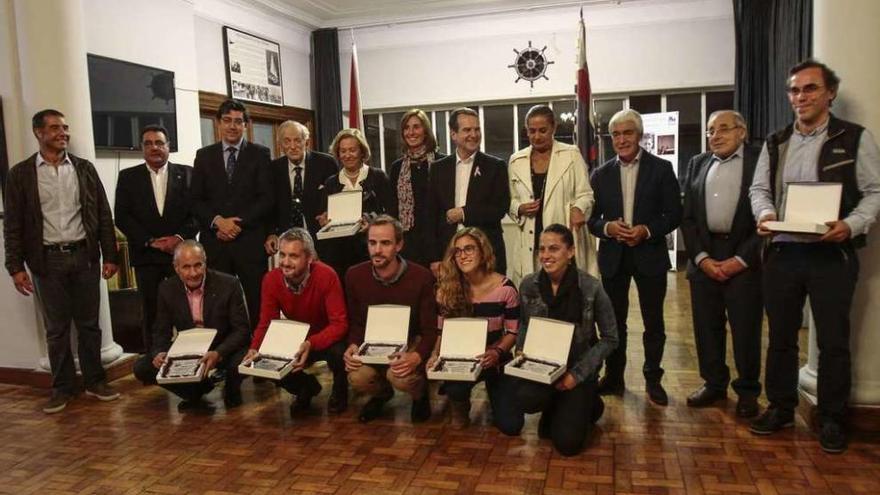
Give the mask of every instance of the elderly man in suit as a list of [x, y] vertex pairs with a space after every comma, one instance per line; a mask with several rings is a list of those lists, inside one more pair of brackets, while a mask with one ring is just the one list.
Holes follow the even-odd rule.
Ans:
[[245, 140], [244, 134], [250, 119], [247, 109], [241, 102], [230, 99], [221, 104], [216, 115], [221, 136], [221, 141], [198, 150], [195, 157], [191, 188], [195, 215], [200, 225], [200, 238], [215, 269], [238, 276], [244, 289], [252, 330], [256, 327], [259, 313], [260, 287], [262, 277], [267, 268], [265, 247], [266, 224], [273, 207], [273, 196], [269, 150], [265, 147]]
[[[182, 331], [197, 327], [217, 329], [217, 333], [209, 351], [202, 359], [208, 372], [217, 367], [226, 371], [224, 401], [228, 407], [235, 407], [241, 404], [241, 377], [237, 369], [245, 355], [249, 341], [249, 323], [241, 286], [234, 276], [208, 269], [205, 249], [196, 240], [186, 240], [177, 245], [174, 252], [174, 267], [177, 277], [168, 278], [161, 283], [159, 288], [156, 320], [153, 328], [153, 348], [135, 363], [133, 375], [146, 385], [156, 383], [156, 375], [166, 359], [172, 340], [174, 329]], [[200, 383], [168, 384], [162, 386], [183, 399], [180, 407], [184, 409], [203, 405], [202, 396], [213, 389], [213, 381], [207, 377]]]
[[93, 164], [67, 151], [70, 135], [64, 115], [57, 110], [47, 109], [34, 114], [32, 121], [33, 132], [39, 144], [39, 151], [10, 170], [6, 182], [4, 232], [7, 269], [17, 290], [25, 296], [35, 293], [40, 302], [52, 375], [52, 395], [42, 409], [47, 414], [61, 412], [77, 392], [76, 372], [71, 344], [71, 322], [76, 325], [79, 363], [87, 395], [106, 401], [116, 400], [119, 396], [107, 383], [101, 360], [102, 331], [99, 326], [100, 277], [109, 278], [117, 271], [117, 254], [111, 210], [101, 182]]
[[267, 254], [273, 255], [279, 250], [278, 239], [282, 233], [294, 227], [306, 228], [314, 240], [320, 227], [317, 218], [321, 212], [321, 199], [320, 190], [328, 177], [339, 172], [335, 159], [329, 154], [308, 150], [310, 137], [308, 127], [298, 122], [290, 120], [281, 123], [278, 132], [279, 136], [278, 140], [285, 155], [271, 162], [275, 193], [274, 211], [269, 215], [269, 232], [264, 244]]
[[617, 322], [620, 344], [606, 361], [605, 374], [599, 386], [600, 394], [622, 395], [625, 389], [624, 372], [626, 363], [628, 298], [631, 281], [635, 280], [639, 296], [639, 303], [645, 328], [643, 336], [645, 359], [643, 369], [648, 397], [658, 405], [668, 405], [668, 397], [661, 384], [663, 372], [661, 363], [665, 342], [665, 328], [663, 316], [663, 303], [666, 292], [666, 271], [671, 267], [665, 237], [679, 225], [682, 213], [679, 185], [671, 164], [644, 150], [639, 144], [643, 133], [641, 116], [635, 110], [623, 110], [613, 115], [609, 124], [616, 156], [594, 171], [590, 179], [596, 200], [588, 223], [591, 233], [600, 239], [598, 263], [603, 285], [613, 304]]
[[707, 130], [710, 151], [694, 156], [689, 163], [683, 185], [684, 202], [681, 228], [688, 256], [687, 276], [691, 287], [692, 313], [698, 361], [704, 384], [686, 399], [689, 407], [704, 407], [726, 398], [730, 375], [725, 356], [726, 342], [725, 323], [730, 322], [737, 376], [731, 385], [738, 396], [736, 414], [740, 417], [752, 417], [758, 414], [757, 398], [761, 393], [760, 370], [762, 307], [760, 269], [760, 254], [761, 242], [750, 207], [749, 189], [758, 157], [758, 150], [744, 144], [747, 133], [745, 121], [739, 113], [731, 110], [722, 110], [713, 113], [708, 119]]
[[143, 317], [143, 345], [146, 353], [152, 348], [152, 328], [155, 317], [158, 287], [161, 281], [173, 275], [172, 255], [176, 246], [185, 239], [194, 238], [197, 228], [192, 212], [190, 189], [192, 167], [169, 162], [170, 143], [167, 130], [163, 126], [152, 125], [142, 128], [141, 141], [145, 163], [119, 172], [116, 191], [115, 214], [117, 226], [127, 238], [131, 265], [135, 267], [138, 289], [142, 299]]
[[449, 242], [457, 229], [467, 226], [480, 228], [488, 236], [496, 257], [496, 272], [506, 273], [506, 252], [502, 235], [501, 220], [508, 210], [510, 203], [507, 166], [502, 159], [480, 152], [481, 130], [478, 113], [469, 108], [458, 108], [451, 113], [449, 119], [450, 135], [456, 146], [456, 153], [432, 163], [430, 174], [430, 190], [428, 202], [431, 238], [435, 240], [432, 267], [436, 274], [436, 268]]

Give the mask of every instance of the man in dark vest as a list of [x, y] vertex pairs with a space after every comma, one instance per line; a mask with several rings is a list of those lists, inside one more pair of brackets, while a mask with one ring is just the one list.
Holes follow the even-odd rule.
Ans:
[[[753, 213], [758, 223], [758, 234], [773, 238], [766, 253], [763, 282], [765, 305], [769, 322], [769, 340], [765, 378], [769, 409], [751, 424], [751, 431], [762, 436], [793, 426], [794, 409], [798, 401], [798, 333], [802, 320], [802, 308], [808, 295], [815, 325], [819, 353], [817, 396], [821, 447], [830, 454], [846, 451], [847, 440], [845, 420], [851, 384], [850, 331], [849, 315], [858, 272], [858, 260], [854, 249], [865, 245], [865, 235], [880, 211], [880, 152], [871, 134], [859, 125], [836, 118], [830, 111], [840, 80], [830, 68], [819, 62], [808, 60], [793, 67], [788, 74], [788, 97], [795, 114], [795, 123], [769, 136], [759, 158], [750, 192]], [[772, 234], [763, 223], [776, 219], [786, 200], [787, 185], [794, 182], [831, 182], [843, 184], [838, 220], [828, 222], [829, 229], [824, 235]]]

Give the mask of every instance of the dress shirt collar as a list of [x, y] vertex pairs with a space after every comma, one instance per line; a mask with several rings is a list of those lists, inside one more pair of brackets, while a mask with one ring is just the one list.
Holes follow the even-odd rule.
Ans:
[[282, 271], [282, 278], [287, 289], [293, 293], [298, 295], [302, 293], [305, 289], [310, 278], [311, 264], [309, 264], [306, 271], [304, 278], [297, 284], [291, 284], [289, 280], [284, 276]]
[[224, 152], [228, 152], [231, 148], [235, 149], [237, 153], [238, 152], [240, 151], [243, 145], [244, 141], [244, 137], [243, 137], [237, 142], [239, 143], [232, 144], [226, 143], [228, 142], [223, 141], [223, 148]]
[[461, 158], [461, 157], [458, 150], [456, 148], [456, 160], [457, 158], [456, 164], [458, 165], [463, 164], [468, 165], [472, 165], [474, 162], [475, 157], [477, 153], [476, 151], [467, 158]]
[[157, 175], [165, 173], [167, 170], [168, 161], [166, 161], [157, 169], [155, 169], [148, 164], [147, 165], [147, 169], [152, 173]]
[[399, 263], [399, 267], [397, 273], [389, 280], [384, 279], [375, 271], [375, 267], [371, 266], [372, 275], [377, 282], [384, 286], [391, 286], [397, 283], [400, 279], [404, 275], [408, 268], [408, 264], [405, 259], [398, 255], [397, 259]]
[[743, 157], [744, 147], [742, 143], [734, 153], [725, 158], [722, 158], [715, 154], [712, 155], [712, 160], [722, 163], [725, 163], [734, 159]]
[[[39, 167], [45, 165], [51, 165], [51, 162], [46, 160], [42, 153], [38, 153], [36, 162], [36, 166]], [[60, 164], [68, 164], [72, 165], [72, 162], [70, 158], [68, 153], [64, 152], [64, 158], [62, 159]]]
[[824, 122], [810, 132], [808, 133], [802, 133], [799, 129], [798, 123], [795, 121], [794, 128], [794, 132], [803, 137], [811, 137], [819, 135], [827, 131], [827, 128], [830, 120], [829, 116]]
[[632, 162], [627, 162], [622, 159], [618, 154], [617, 158], [617, 162], [620, 166], [625, 167], [632, 165], [636, 165], [639, 164], [642, 153], [642, 149], [640, 148], [637, 154], [633, 160]]

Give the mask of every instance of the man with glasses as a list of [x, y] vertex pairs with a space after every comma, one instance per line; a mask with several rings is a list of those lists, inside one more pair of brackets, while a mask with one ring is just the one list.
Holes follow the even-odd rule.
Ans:
[[684, 204], [681, 228], [688, 256], [687, 276], [690, 283], [694, 334], [700, 373], [705, 383], [686, 399], [689, 407], [705, 407], [726, 398], [731, 375], [726, 364], [726, 322], [730, 322], [737, 377], [732, 386], [739, 398], [735, 413], [740, 417], [753, 417], [759, 413], [757, 399], [761, 392], [760, 379], [762, 304], [759, 266], [761, 239], [756, 232], [756, 225], [750, 209], [748, 194], [759, 151], [745, 144], [747, 132], [743, 117], [736, 111], [722, 110], [713, 113], [708, 120], [706, 133], [710, 151], [694, 156], [689, 162], [683, 184]]
[[270, 152], [266, 147], [246, 141], [245, 134], [250, 121], [247, 109], [240, 101], [229, 99], [221, 104], [216, 114], [221, 141], [198, 150], [195, 157], [192, 184], [193, 209], [200, 226], [200, 238], [214, 269], [238, 276], [244, 291], [252, 331], [256, 327], [259, 316], [260, 290], [262, 277], [267, 268], [265, 248], [266, 226], [274, 201], [271, 180]]
[[141, 141], [144, 163], [121, 171], [118, 176], [115, 205], [116, 225], [127, 238], [131, 265], [135, 268], [138, 291], [142, 299], [143, 344], [145, 352], [149, 352], [152, 346], [152, 329], [155, 319], [158, 288], [161, 281], [174, 275], [172, 257], [175, 247], [185, 239], [194, 239], [197, 228], [192, 212], [190, 193], [192, 167], [169, 162], [170, 143], [167, 130], [161, 125], [148, 125], [141, 130]]
[[275, 201], [274, 208], [269, 217], [269, 231], [265, 241], [266, 252], [273, 256], [278, 250], [278, 236], [292, 227], [306, 228], [314, 239], [320, 227], [316, 218], [321, 212], [321, 204], [319, 192], [328, 176], [338, 173], [336, 161], [331, 155], [309, 150], [310, 136], [308, 128], [299, 122], [289, 120], [280, 124], [278, 141], [285, 156], [280, 157], [271, 163], [275, 193]]
[[[859, 125], [836, 118], [830, 111], [841, 80], [828, 66], [808, 59], [789, 70], [788, 96], [795, 118], [794, 123], [768, 137], [760, 155], [750, 193], [752, 211], [758, 223], [758, 234], [772, 239], [766, 252], [763, 278], [764, 300], [769, 322], [769, 341], [765, 377], [769, 409], [751, 424], [751, 432], [764, 436], [794, 425], [794, 408], [798, 402], [798, 338], [805, 298], [809, 296], [819, 353], [817, 390], [820, 446], [828, 453], [840, 453], [847, 449], [846, 416], [851, 384], [850, 329], [849, 317], [859, 266], [855, 249], [865, 246], [867, 233], [880, 211], [880, 153], [871, 133]], [[774, 234], [765, 228], [764, 222], [777, 219], [786, 201], [786, 185], [796, 182], [822, 182], [843, 184], [838, 219], [827, 223], [829, 230], [823, 235]]]
[[663, 308], [667, 284], [666, 273], [671, 266], [665, 239], [680, 223], [682, 211], [679, 185], [671, 164], [643, 149], [640, 144], [643, 133], [642, 119], [638, 112], [628, 109], [614, 114], [609, 123], [616, 156], [594, 171], [590, 179], [595, 201], [588, 224], [591, 233], [599, 238], [598, 263], [604, 288], [614, 307], [619, 337], [619, 346], [607, 359], [605, 373], [599, 384], [599, 393], [603, 395], [623, 395], [625, 388], [624, 375], [627, 347], [627, 317], [629, 305], [629, 290], [632, 279], [636, 283], [644, 328], [643, 338], [645, 357], [643, 369], [649, 399], [659, 405], [668, 405], [668, 396], [661, 384], [663, 373], [661, 363], [666, 338]]

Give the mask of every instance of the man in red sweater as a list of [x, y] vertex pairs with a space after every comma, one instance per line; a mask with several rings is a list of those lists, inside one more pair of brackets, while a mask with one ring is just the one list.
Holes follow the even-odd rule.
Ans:
[[254, 359], [271, 321], [279, 318], [281, 313], [288, 319], [310, 324], [308, 335], [300, 350], [300, 359], [292, 371], [276, 384], [297, 397], [290, 409], [292, 417], [308, 410], [312, 398], [320, 392], [321, 386], [315, 377], [301, 370], [316, 361], [325, 360], [333, 374], [333, 388], [327, 407], [329, 413], [341, 413], [347, 409], [348, 399], [346, 372], [342, 357], [345, 350], [345, 338], [348, 326], [344, 296], [340, 281], [334, 270], [317, 259], [313, 240], [309, 232], [302, 228], [292, 228], [279, 237], [279, 267], [267, 273], [263, 278], [260, 306], [260, 318], [245, 360]]
[[[403, 229], [399, 221], [387, 215], [381, 215], [370, 221], [367, 235], [370, 260], [351, 267], [346, 274], [347, 300], [350, 318], [349, 345], [344, 356], [349, 381], [353, 389], [372, 396], [359, 415], [360, 422], [368, 422], [381, 415], [384, 404], [393, 397], [395, 388], [412, 396], [411, 420], [415, 422], [428, 420], [431, 413], [425, 370], [425, 364], [437, 338], [437, 314], [434, 295], [434, 278], [427, 268], [405, 260], [398, 255], [403, 247]], [[399, 353], [385, 366], [363, 364], [355, 355], [364, 338], [368, 308], [376, 304], [396, 304], [411, 307], [407, 351]]]

